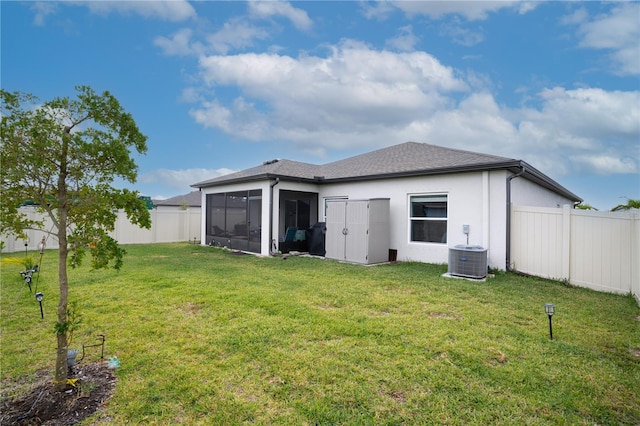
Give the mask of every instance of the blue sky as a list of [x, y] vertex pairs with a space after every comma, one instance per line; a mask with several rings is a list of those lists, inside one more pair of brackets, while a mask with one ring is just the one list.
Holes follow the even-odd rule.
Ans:
[[1, 2], [1, 81], [3, 90], [30, 92], [45, 101], [57, 96], [73, 96], [75, 85], [89, 85], [97, 91], [110, 90], [133, 116], [148, 140], [148, 153], [136, 159], [141, 169], [135, 190], [158, 199], [190, 192], [190, 184], [277, 158], [320, 164], [403, 142], [416, 141], [525, 160], [602, 211], [626, 202], [625, 197], [640, 199], [640, 2], [416, 2], [307, 1], [301, 2], [178, 1], [127, 1]]

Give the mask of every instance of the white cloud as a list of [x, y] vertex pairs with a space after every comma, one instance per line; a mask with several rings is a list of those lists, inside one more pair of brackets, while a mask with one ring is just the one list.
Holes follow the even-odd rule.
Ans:
[[634, 2], [626, 3], [615, 3], [608, 14], [598, 15], [589, 21], [585, 11], [580, 9], [563, 19], [562, 23], [573, 24], [579, 24], [578, 33], [581, 38], [580, 46], [585, 48], [604, 49], [611, 52], [608, 56], [611, 62], [610, 67], [615, 74], [624, 75], [640, 75], [640, 27], [639, 23], [640, 13], [640, 3]]
[[519, 138], [531, 157], [549, 165], [546, 171], [557, 176], [559, 171], [569, 173], [567, 167], [582, 171], [589, 170], [594, 173], [604, 175], [615, 173], [636, 173], [640, 164], [640, 156], [638, 150], [638, 142], [640, 138], [640, 123], [637, 118], [640, 114], [640, 92], [607, 91], [596, 88], [588, 88], [569, 90], [559, 87], [544, 90], [537, 95], [542, 102], [540, 109], [525, 109], [509, 112], [508, 115], [519, 122]]
[[159, 36], [154, 39], [154, 44], [162, 49], [165, 54], [170, 55], [184, 56], [191, 55], [196, 55], [202, 53], [203, 47], [201, 43], [191, 41], [192, 33], [192, 29], [184, 28], [174, 33], [170, 38]]
[[194, 119], [206, 127], [217, 128], [225, 132], [231, 133], [235, 130], [231, 126], [232, 112], [225, 107], [220, 105], [216, 100], [212, 102], [203, 102], [203, 103], [200, 109], [189, 111]]
[[239, 49], [252, 46], [255, 39], [265, 39], [269, 37], [268, 31], [262, 28], [253, 25], [241, 18], [233, 18], [225, 23], [221, 29], [214, 33], [206, 37], [208, 44], [212, 52], [224, 54], [228, 53], [231, 49]]
[[420, 15], [424, 15], [434, 19], [441, 19], [449, 15], [455, 15], [464, 17], [467, 21], [485, 20], [489, 15], [502, 9], [514, 9], [520, 14], [525, 14], [533, 10], [538, 6], [538, 2], [532, 1], [479, 1], [475, 0], [467, 1], [393, 1], [379, 0], [375, 3], [367, 2], [362, 2], [361, 7], [364, 16], [368, 19], [386, 20], [394, 11], [399, 9], [410, 17]]
[[138, 179], [141, 184], [160, 184], [164, 186], [178, 190], [187, 190], [192, 184], [224, 175], [237, 171], [224, 168], [216, 169], [211, 169], [197, 168], [195, 169], [184, 169], [180, 170], [162, 169], [157, 169], [141, 174]]
[[484, 35], [480, 32], [463, 27], [457, 18], [454, 18], [451, 22], [445, 23], [441, 25], [439, 31], [440, 35], [450, 38], [454, 43], [469, 47], [481, 43], [484, 39]]
[[289, 143], [304, 151], [320, 155], [328, 149], [371, 148], [412, 140], [523, 159], [555, 177], [577, 171], [590, 170], [595, 173], [632, 173], [638, 170], [640, 162], [637, 144], [640, 139], [640, 92], [609, 91], [588, 87], [571, 90], [561, 87], [547, 88], [536, 95], [538, 107], [509, 108], [499, 104], [490, 92], [492, 85], [486, 77], [470, 72], [465, 77], [425, 52], [400, 53], [374, 50], [362, 43], [347, 40], [331, 47], [326, 57], [306, 55], [295, 57], [266, 54], [213, 55], [200, 57], [200, 74], [208, 90], [231, 86], [240, 94], [231, 100], [190, 92], [191, 99], [200, 99], [191, 112], [193, 118], [204, 126], [218, 129], [233, 136], [256, 141], [280, 141]]
[[109, 0], [103, 0], [101, 1], [78, 1], [72, 3], [84, 5], [93, 13], [106, 15], [113, 12], [125, 15], [134, 14], [142, 16], [146, 18], [154, 18], [174, 22], [182, 21], [196, 17], [195, 8], [186, 0], [143, 0], [131, 1]]
[[608, 175], [620, 173], [623, 174], [638, 173], [638, 165], [632, 158], [621, 158], [617, 156], [592, 154], [594, 155], [583, 155], [571, 157], [576, 164], [581, 165], [590, 170], [592, 170], [601, 175]]
[[118, 13], [124, 15], [138, 15], [146, 18], [150, 18], [173, 22], [177, 22], [187, 20], [196, 17], [196, 11], [188, 0], [138, 0], [134, 1], [112, 0], [102, 0], [98, 1], [35, 1], [31, 7], [35, 14], [33, 24], [39, 26], [44, 25], [45, 18], [58, 12], [58, 7], [62, 5], [69, 6], [85, 6], [93, 13], [101, 15], [107, 15], [111, 13]]
[[183, 89], [179, 99], [180, 102], [189, 103], [194, 103], [203, 100], [203, 98], [199, 88], [195, 87], [187, 87]]
[[368, 2], [363, 2], [360, 2], [360, 4], [363, 14], [367, 19], [374, 19], [382, 21], [388, 18], [396, 9], [391, 2], [386, 1]]
[[398, 35], [395, 37], [387, 40], [386, 45], [399, 51], [410, 51], [414, 50], [415, 46], [419, 40], [413, 33], [411, 24], [406, 26], [402, 27], [398, 30]]
[[578, 25], [586, 22], [589, 16], [587, 11], [583, 6], [573, 11], [572, 13], [561, 18], [560, 23], [567, 25]]
[[447, 15], [457, 15], [462, 16], [470, 21], [475, 20], [483, 20], [487, 18], [489, 14], [505, 8], [516, 8], [520, 14], [526, 13], [534, 8], [532, 2], [502, 1], [491, 2], [487, 1], [399, 1], [390, 3], [400, 9], [409, 15], [425, 15], [435, 19], [439, 19]]
[[35, 14], [33, 22], [35, 26], [40, 26], [44, 25], [45, 18], [49, 15], [54, 14], [57, 9], [57, 3], [51, 2], [37, 1], [32, 4], [31, 9]]
[[522, 15], [523, 15], [537, 8], [538, 6], [541, 2], [539, 0], [535, 1], [522, 1], [516, 5], [518, 9], [518, 13]]
[[255, 140], [282, 138], [304, 145], [309, 144], [326, 143], [326, 137], [343, 133], [366, 134], [373, 128], [387, 127], [397, 130], [413, 120], [415, 115], [424, 115], [441, 107], [449, 101], [442, 93], [467, 90], [467, 86], [453, 74], [453, 70], [440, 64], [435, 58], [423, 52], [399, 53], [374, 51], [359, 43], [346, 41], [333, 48], [327, 57], [303, 56], [296, 58], [271, 54], [247, 54], [228, 56], [212, 56], [200, 58], [201, 73], [206, 84], [212, 86], [235, 86], [243, 93], [231, 105], [222, 105], [220, 100], [208, 101], [192, 111], [193, 117], [201, 124]]
[[293, 25], [298, 29], [304, 31], [309, 31], [313, 25], [312, 21], [304, 10], [293, 7], [289, 2], [279, 1], [249, 1], [249, 11], [252, 16], [262, 18], [269, 18], [275, 16], [282, 16], [290, 20]]
[[222, 27], [215, 32], [202, 36], [206, 41], [205, 43], [195, 40], [193, 29], [188, 28], [184, 28], [177, 31], [168, 37], [159, 36], [154, 39], [154, 44], [160, 48], [166, 55], [185, 56], [198, 56], [213, 53], [226, 54], [232, 50], [238, 50], [253, 46], [254, 40], [259, 39], [265, 39], [269, 37], [268, 31], [254, 25], [242, 18], [233, 18], [224, 23]]
[[599, 139], [615, 137], [615, 138], [638, 141], [640, 126], [640, 92], [607, 91], [596, 88], [588, 88], [569, 90], [559, 87], [551, 89], [545, 89], [539, 95], [545, 102], [541, 113], [549, 123], [555, 127], [562, 128], [575, 136]]
[[486, 92], [472, 94], [463, 100], [453, 108], [441, 110], [422, 120], [423, 132], [425, 138], [435, 144], [443, 144], [447, 146], [481, 152], [488, 152], [509, 157], [514, 156], [518, 150], [517, 145], [512, 145], [517, 139], [517, 129], [513, 123], [505, 117], [492, 95]]

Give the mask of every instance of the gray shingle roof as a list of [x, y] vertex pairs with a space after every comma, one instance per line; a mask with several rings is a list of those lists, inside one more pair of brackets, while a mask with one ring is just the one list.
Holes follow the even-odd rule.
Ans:
[[180, 206], [201, 207], [201, 191], [192, 191], [191, 193], [185, 194], [162, 200], [153, 200], [153, 204], [156, 206]]
[[379, 176], [399, 174], [407, 174], [481, 165], [498, 164], [515, 161], [507, 158], [448, 148], [423, 143], [407, 142], [334, 162], [322, 166], [324, 179], [334, 179]]
[[288, 160], [279, 159], [266, 162], [258, 166], [197, 183], [191, 186], [200, 188], [223, 183], [247, 181], [263, 179], [271, 177], [287, 177], [295, 179], [306, 179], [313, 180], [315, 176], [321, 176], [321, 172], [322, 166]]
[[413, 176], [471, 171], [506, 169], [516, 172], [526, 165], [526, 172], [524, 177], [576, 201], [582, 201], [579, 197], [564, 188], [547, 176], [521, 160], [449, 148], [422, 143], [407, 142], [326, 164], [318, 165], [287, 160], [273, 160], [256, 167], [194, 184], [193, 187], [201, 188], [231, 183], [278, 178], [321, 182], [352, 181], [390, 178], [404, 176]]
[[256, 167], [197, 183], [191, 186], [199, 188], [217, 184], [277, 177], [312, 180], [322, 177], [326, 180], [333, 180], [375, 177], [379, 178], [389, 175], [402, 174], [409, 175], [413, 173], [420, 174], [425, 172], [484, 165], [494, 165], [517, 161], [507, 158], [442, 147], [423, 143], [408, 142], [322, 165], [317, 165], [287, 160], [273, 160]]

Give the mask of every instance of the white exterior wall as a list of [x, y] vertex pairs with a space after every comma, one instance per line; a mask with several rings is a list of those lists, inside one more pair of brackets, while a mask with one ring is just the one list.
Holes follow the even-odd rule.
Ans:
[[[363, 182], [325, 183], [321, 184], [292, 182], [281, 180], [274, 188], [272, 231], [272, 238], [277, 240], [284, 230], [280, 229], [278, 207], [280, 203], [279, 190], [318, 192], [318, 220], [322, 221], [324, 217], [324, 198], [342, 198], [357, 199], [390, 198], [390, 248], [397, 250], [397, 259], [403, 261], [416, 261], [432, 263], [448, 263], [448, 247], [467, 243], [467, 237], [462, 231], [463, 225], [469, 225], [470, 230], [468, 244], [481, 246], [487, 249], [489, 266], [506, 270], [506, 219], [507, 215], [506, 196], [506, 180], [510, 173], [504, 170], [388, 179]], [[447, 244], [410, 242], [409, 198], [412, 194], [448, 194]], [[555, 206], [559, 203], [567, 204], [571, 201], [520, 177], [512, 180], [512, 203], [539, 206]], [[270, 249], [269, 232], [270, 182], [265, 181], [220, 186], [202, 190], [202, 205], [206, 206], [206, 194], [254, 189], [262, 189], [262, 255], [269, 255]], [[203, 208], [201, 241], [205, 242], [206, 212]]]
[[533, 206], [544, 207], [551, 207], [555, 208], [564, 206], [565, 205], [574, 205], [573, 201], [556, 193], [536, 184], [521, 177], [511, 180], [511, 185], [512, 195], [511, 200], [513, 205]]
[[[397, 250], [397, 260], [436, 263], [448, 263], [448, 247], [467, 243], [466, 235], [462, 231], [462, 225], [466, 224], [470, 226], [469, 244], [483, 246], [489, 250], [489, 265], [504, 268], [506, 239], [505, 226], [506, 209], [505, 200], [505, 172], [475, 172], [448, 175], [402, 178], [365, 182], [330, 184], [320, 186], [319, 203], [319, 218], [323, 215], [323, 199], [347, 196], [351, 199], [390, 198], [390, 248]], [[409, 197], [414, 194], [448, 194], [447, 244], [410, 242]]]

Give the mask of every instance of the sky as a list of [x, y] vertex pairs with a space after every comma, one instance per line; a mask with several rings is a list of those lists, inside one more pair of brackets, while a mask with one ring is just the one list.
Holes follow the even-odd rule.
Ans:
[[322, 164], [408, 141], [420, 142], [524, 160], [602, 211], [640, 197], [640, 2], [601, 2], [363, 1], [174, 1], [1, 1], [1, 85], [4, 90], [32, 93], [42, 101], [75, 96], [75, 86], [88, 85], [98, 92], [109, 90], [132, 116], [147, 139], [148, 153], [134, 156], [139, 167], [138, 181], [130, 187], [156, 199], [189, 193], [192, 184], [278, 158], [317, 164]]

